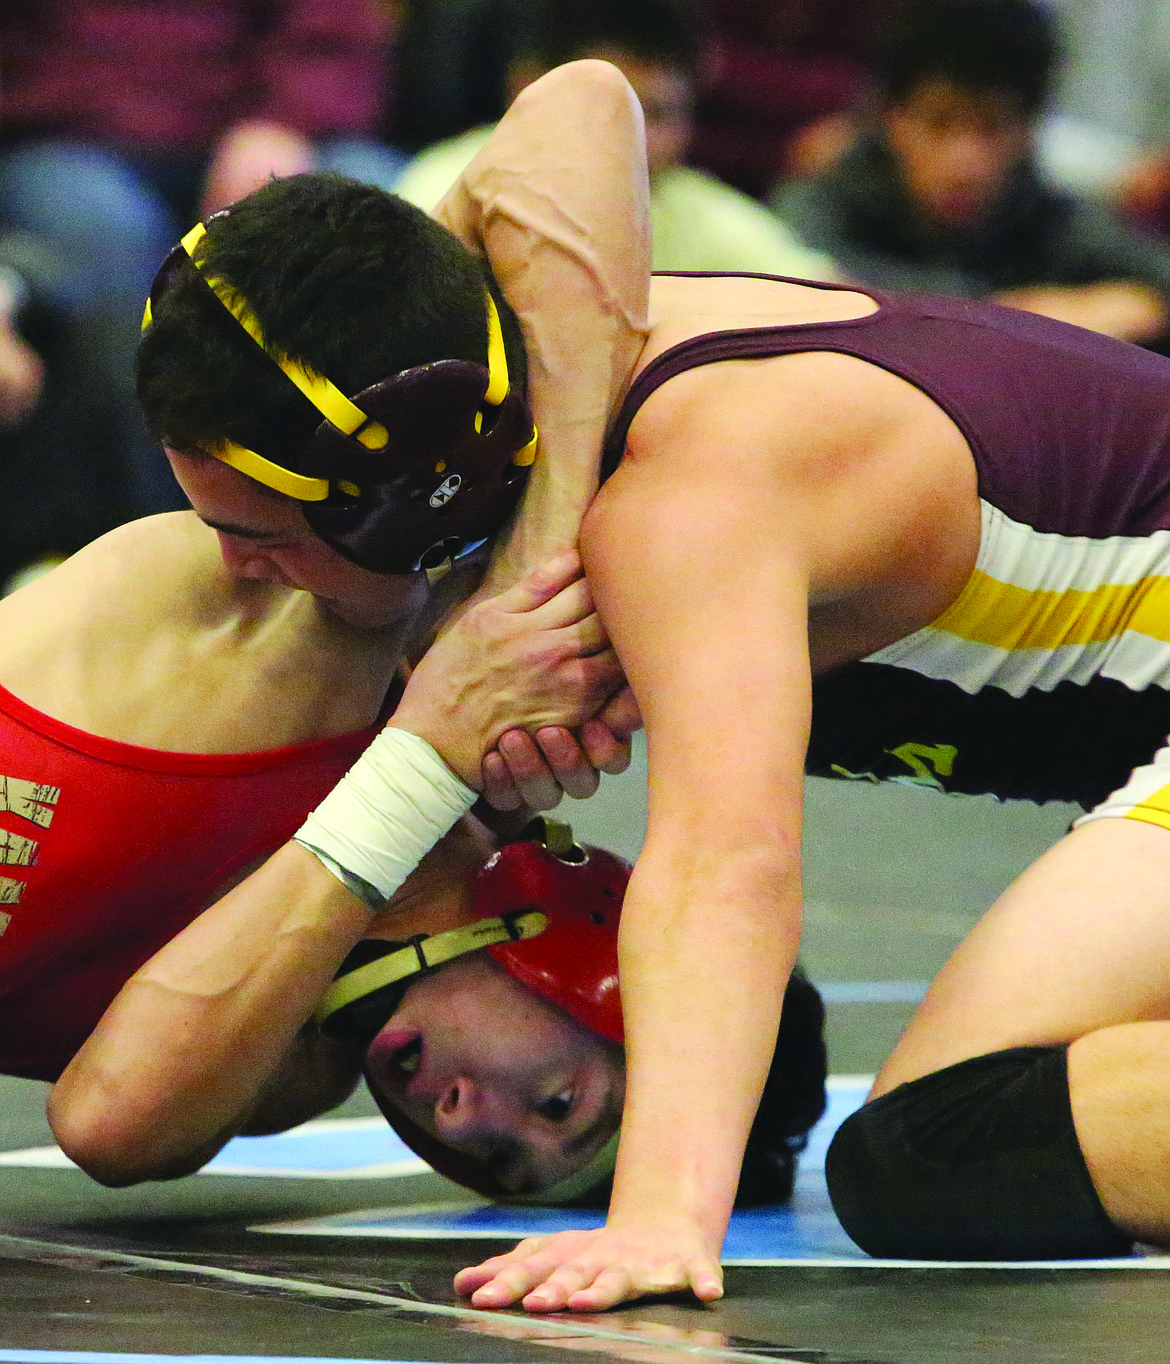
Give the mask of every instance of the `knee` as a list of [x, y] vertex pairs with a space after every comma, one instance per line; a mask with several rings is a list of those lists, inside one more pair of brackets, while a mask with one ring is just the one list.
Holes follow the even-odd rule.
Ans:
[[869, 1254], [889, 1258], [957, 1260], [1098, 1258], [1126, 1254], [1131, 1242], [1109, 1221], [1093, 1186], [1077, 1140], [1069, 1103], [1066, 1048], [1015, 1048], [969, 1060], [910, 1082], [864, 1106], [841, 1126], [829, 1150], [825, 1168], [833, 1206], [846, 1232]]

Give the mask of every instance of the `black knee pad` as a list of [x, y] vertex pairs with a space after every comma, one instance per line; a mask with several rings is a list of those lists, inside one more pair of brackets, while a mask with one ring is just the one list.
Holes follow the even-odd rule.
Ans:
[[1066, 1047], [1012, 1049], [974, 1058], [907, 1083], [859, 1109], [839, 1129], [826, 1158], [826, 1175], [834, 1210], [849, 1236], [869, 1254], [886, 1258], [986, 1260], [1093, 1258], [1125, 1255], [1133, 1245], [1109, 1220], [1092, 1183], [1076, 1137], [1069, 1099]]

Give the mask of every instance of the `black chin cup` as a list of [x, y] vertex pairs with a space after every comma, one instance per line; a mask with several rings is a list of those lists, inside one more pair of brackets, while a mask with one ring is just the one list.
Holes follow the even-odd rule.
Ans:
[[[383, 575], [415, 572], [425, 557], [456, 557], [467, 545], [486, 539], [504, 524], [524, 489], [529, 469], [514, 464], [514, 455], [530, 441], [534, 429], [528, 405], [513, 389], [497, 407], [482, 403], [489, 377], [485, 367], [454, 359], [411, 368], [357, 394], [353, 402], [390, 434], [384, 449], [372, 450], [325, 421], [289, 468], [295, 473], [328, 479], [335, 489], [325, 501], [301, 503], [308, 525], [331, 548], [361, 567]], [[339, 481], [361, 490], [353, 495], [337, 490]]]

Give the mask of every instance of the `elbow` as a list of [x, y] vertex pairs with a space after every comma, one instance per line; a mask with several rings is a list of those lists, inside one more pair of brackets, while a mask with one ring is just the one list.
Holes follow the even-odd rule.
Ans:
[[663, 905], [688, 906], [701, 917], [709, 914], [711, 906], [719, 906], [726, 922], [746, 926], [754, 924], [766, 935], [782, 930], [785, 942], [799, 934], [801, 895], [800, 859], [794, 850], [761, 842], [707, 839], [697, 834], [684, 845], [673, 839], [657, 841], [649, 835], [634, 873], [639, 895]]
[[560, 106], [570, 97], [576, 97], [595, 116], [606, 106], [637, 110], [640, 119], [641, 107], [629, 81], [614, 64], [598, 58], [587, 58], [568, 62], [554, 68], [521, 92], [514, 102], [514, 107], [522, 107], [528, 103], [534, 103], [545, 95], [555, 98]]
[[134, 1128], [111, 1104], [72, 1101], [54, 1091], [50, 1093], [46, 1111], [50, 1127], [61, 1150], [71, 1161], [96, 1182], [110, 1188], [123, 1188], [147, 1181], [176, 1178], [199, 1169], [214, 1152], [176, 1158], [170, 1153], [163, 1153], [147, 1134]]
[[115, 1127], [100, 1110], [96, 1113], [61, 1099], [54, 1090], [49, 1097], [46, 1111], [50, 1127], [59, 1147], [70, 1160], [98, 1183], [113, 1188], [129, 1186], [149, 1177], [141, 1171], [142, 1162], [129, 1147], [124, 1134], [120, 1136]]
[[97, 1183], [110, 1188], [123, 1188], [142, 1182], [151, 1176], [142, 1169], [142, 1162], [134, 1159], [125, 1149], [116, 1148], [108, 1142], [93, 1139], [92, 1134], [78, 1132], [67, 1126], [62, 1128], [54, 1127], [54, 1132], [59, 1146], [70, 1161]]

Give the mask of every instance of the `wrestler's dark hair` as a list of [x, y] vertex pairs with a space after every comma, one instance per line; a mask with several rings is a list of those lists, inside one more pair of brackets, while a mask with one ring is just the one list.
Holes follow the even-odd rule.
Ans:
[[797, 967], [786, 990], [776, 1046], [763, 1094], [748, 1138], [736, 1198], [736, 1207], [784, 1203], [792, 1194], [798, 1156], [807, 1144], [809, 1131], [826, 1110], [827, 1051], [824, 1038], [825, 1011], [820, 994]]
[[[819, 992], [798, 967], [792, 974], [786, 991], [775, 1049], [761, 1100], [747, 1141], [735, 1202], [737, 1208], [785, 1203], [792, 1196], [798, 1155], [806, 1147], [809, 1132], [826, 1109], [827, 1050], [824, 1039], [824, 1008]], [[594, 1187], [577, 1202], [582, 1206], [604, 1207], [609, 1203], [612, 1179]]]
[[696, 11], [687, 0], [538, 0], [527, 18], [517, 57], [545, 70], [610, 47], [640, 60], [684, 70], [695, 79], [703, 51], [704, 30]]
[[940, 78], [970, 93], [1006, 95], [1018, 103], [1022, 115], [1034, 116], [1046, 102], [1063, 55], [1058, 23], [1043, 5], [1027, 0], [905, 0], [891, 17], [877, 50], [874, 73], [879, 98], [884, 105], [896, 104], [927, 79]]
[[[429, 216], [397, 197], [334, 174], [312, 173], [274, 180], [207, 222], [207, 233], [195, 251], [207, 274], [222, 278], [245, 298], [261, 324], [268, 348], [308, 364], [350, 395], [412, 366], [447, 358], [487, 363], [486, 283], [500, 311], [513, 385], [524, 386], [527, 370], [518, 324], [481, 261]], [[151, 431], [168, 446], [185, 451], [209, 450], [226, 438], [275, 460], [304, 444], [323, 418], [233, 318], [189, 262], [177, 267], [173, 283], [152, 306], [153, 321], [140, 342], [137, 364], [138, 393]]]

